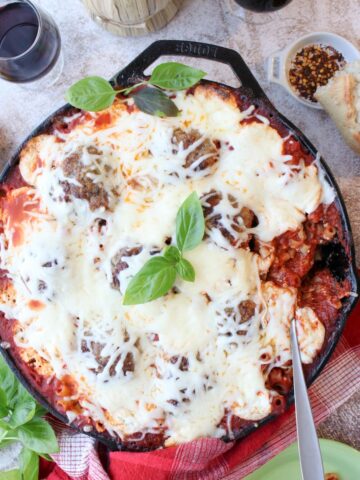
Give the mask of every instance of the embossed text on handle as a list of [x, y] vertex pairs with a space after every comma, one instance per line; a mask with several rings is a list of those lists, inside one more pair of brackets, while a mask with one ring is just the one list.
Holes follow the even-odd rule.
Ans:
[[195, 56], [211, 58], [217, 58], [217, 52], [218, 48], [215, 46], [202, 44], [198, 44], [190, 42], [178, 42], [175, 47], [176, 53]]

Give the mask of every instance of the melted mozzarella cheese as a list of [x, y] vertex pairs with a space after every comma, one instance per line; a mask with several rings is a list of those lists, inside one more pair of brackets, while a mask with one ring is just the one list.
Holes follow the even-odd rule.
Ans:
[[301, 355], [301, 359], [304, 364], [311, 363], [321, 348], [325, 337], [325, 328], [311, 308], [296, 308], [296, 289], [292, 288], [281, 288], [270, 282], [266, 282], [263, 286], [263, 295], [267, 308], [266, 314], [264, 318], [264, 333], [262, 342], [264, 349], [270, 357], [264, 363], [271, 363], [275, 366], [280, 366], [291, 360], [290, 331], [290, 323], [295, 317]]
[[[15, 339], [20, 346], [32, 348], [50, 363], [56, 376], [71, 374], [78, 383], [78, 398], [85, 413], [121, 437], [139, 432], [155, 432], [165, 427], [168, 445], [208, 435], [222, 436], [225, 429], [218, 426], [226, 410], [247, 420], [259, 420], [271, 412], [271, 393], [266, 389], [259, 356], [266, 350], [273, 365], [289, 361], [289, 322], [295, 314], [298, 321], [303, 362], [311, 362], [325, 337], [323, 327], [311, 309], [296, 309], [296, 290], [277, 287], [270, 282], [262, 285], [259, 274], [268, 271], [272, 257], [271, 239], [290, 229], [296, 229], [322, 201], [331, 202], [334, 195], [315, 165], [293, 167], [287, 163], [292, 157], [283, 154], [283, 138], [266, 122], [241, 125], [240, 121], [252, 114], [254, 106], [241, 113], [233, 98], [226, 99], [199, 87], [192, 96], [180, 91], [174, 100], [181, 111], [180, 117], [159, 119], [134, 110], [131, 115], [121, 103], [109, 109], [111, 123], [98, 129], [95, 114], [66, 134], [43, 135], [34, 139], [23, 152], [20, 166], [23, 177], [32, 186], [39, 203], [27, 219], [36, 217], [36, 221], [22, 221], [27, 231], [19, 245], [12, 242], [13, 228], [7, 223], [1, 243], [1, 265], [8, 270], [15, 290], [15, 302], [4, 302], [2, 308], [8, 318], [18, 318], [21, 328]], [[266, 255], [262, 258], [245, 248], [236, 248], [218, 228], [207, 228], [207, 237], [198, 247], [185, 255], [195, 268], [196, 278], [194, 284], [177, 279], [174, 290], [165, 296], [144, 305], [122, 306], [122, 296], [131, 278], [155, 252], [161, 251], [169, 239], [174, 242], [176, 213], [184, 199], [194, 190], [204, 199], [211, 191], [221, 192], [222, 199], [213, 207], [212, 218], [221, 218], [223, 227], [242, 241], [246, 241], [249, 233], [256, 235]], [[101, 207], [91, 210], [86, 199], [64, 196], [64, 182], [79, 186], [79, 179], [64, 174], [63, 161], [73, 155], [79, 159], [88, 179], [108, 193], [109, 209]], [[210, 169], [197, 169], [206, 154], [188, 169], [184, 167], [186, 158], [208, 138], [220, 142], [219, 161]], [[196, 129], [200, 136], [191, 146], [174, 148], [173, 133], [175, 128]], [[233, 218], [243, 206], [256, 213], [258, 226], [235, 228]], [[119, 251], [135, 248], [141, 250], [136, 254], [123, 257], [126, 266], [114, 274], [114, 259]], [[253, 314], [243, 322], [239, 316], [239, 304], [250, 300], [254, 306]], [[132, 358], [133, 368], [125, 368], [126, 358]]]
[[290, 350], [289, 329], [290, 323], [295, 314], [296, 300], [296, 289], [292, 288], [282, 288], [277, 286], [272, 282], [266, 282], [263, 286], [263, 294], [266, 307], [266, 314], [264, 318], [264, 336], [263, 343], [265, 347], [270, 347], [266, 350], [271, 352], [271, 361], [277, 362], [281, 365], [290, 359]]
[[325, 328], [324, 326], [317, 317], [314, 311], [308, 307], [303, 308], [296, 309], [297, 331], [299, 344], [301, 352], [301, 362], [307, 364], [312, 362], [314, 358], [321, 348], [323, 344], [325, 336]]

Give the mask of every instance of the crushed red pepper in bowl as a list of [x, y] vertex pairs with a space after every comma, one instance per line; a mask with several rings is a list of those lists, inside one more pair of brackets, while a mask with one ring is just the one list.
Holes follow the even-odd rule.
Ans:
[[307, 100], [317, 103], [314, 95], [318, 87], [327, 84], [337, 71], [341, 69], [346, 63], [343, 55], [334, 48], [330, 46], [321, 44], [312, 44], [304, 47], [295, 54], [291, 62], [288, 75], [290, 84], [297, 94]]

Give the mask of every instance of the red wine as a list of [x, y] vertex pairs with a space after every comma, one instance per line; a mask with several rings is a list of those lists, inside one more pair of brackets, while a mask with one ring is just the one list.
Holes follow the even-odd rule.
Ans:
[[235, 2], [245, 9], [250, 10], [256, 12], [269, 12], [278, 10], [284, 7], [292, 1], [290, 0], [235, 0]]
[[0, 40], [0, 57], [8, 58], [17, 56], [25, 52], [34, 43], [38, 30], [38, 20], [35, 12], [28, 4], [14, 3], [10, 3], [0, 9], [0, 31], [4, 30]]
[[46, 74], [53, 66], [56, 62], [59, 56], [61, 43], [58, 29], [50, 17], [44, 12], [39, 9], [37, 13], [31, 4], [23, 2], [12, 2], [0, 8], [0, 76], [10, 81], [17, 82], [28, 82], [39, 78]]

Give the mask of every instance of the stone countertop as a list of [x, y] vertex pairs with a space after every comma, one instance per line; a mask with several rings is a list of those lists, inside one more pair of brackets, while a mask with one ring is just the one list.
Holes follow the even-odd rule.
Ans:
[[[40, 91], [30, 91], [20, 86], [0, 80], [0, 160], [2, 165], [6, 162], [24, 137], [45, 117], [64, 103], [64, 93], [67, 87], [82, 76], [95, 75], [110, 77], [122, 68], [147, 46], [157, 39], [171, 39], [194, 40], [217, 44], [239, 51], [276, 107], [305, 133], [323, 155], [336, 177], [343, 192], [353, 228], [356, 247], [360, 252], [360, 217], [357, 212], [360, 192], [360, 158], [346, 146], [334, 125], [324, 112], [311, 109], [300, 104], [280, 86], [268, 83], [266, 76], [266, 60], [268, 56], [283, 48], [300, 36], [313, 31], [329, 31], [342, 35], [359, 47], [358, 26], [360, 15], [360, 1], [350, 0], [345, 2], [301, 0], [293, 0], [291, 4], [274, 15], [274, 22], [264, 25], [248, 25], [232, 14], [226, 0], [184, 0], [181, 9], [173, 20], [162, 30], [146, 37], [130, 38], [117, 37], [105, 31], [91, 20], [80, 0], [37, 0], [38, 4], [42, 5], [53, 15], [61, 32], [65, 65], [61, 78], [53, 87]], [[360, 393], [359, 391], [318, 428], [321, 436], [340, 440], [360, 449]], [[186, 59], [186, 63], [195, 64], [208, 72], [208, 78], [236, 85], [236, 80], [229, 67], [204, 60]]]

